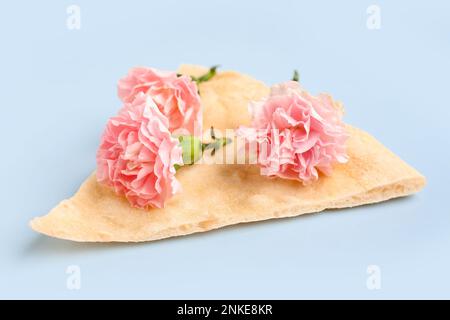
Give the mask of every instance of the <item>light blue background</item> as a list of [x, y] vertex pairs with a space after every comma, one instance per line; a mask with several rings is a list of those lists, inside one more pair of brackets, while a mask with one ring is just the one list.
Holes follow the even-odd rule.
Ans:
[[[0, 13], [0, 59], [1, 153], [0, 298], [394, 298], [450, 298], [450, 211], [445, 201], [449, 199], [449, 145], [450, 5], [447, 1], [199, 1], [14, 1], [2, 2]], [[120, 106], [116, 93], [116, 82], [131, 66], [144, 65], [174, 70], [180, 63], [215, 64], [249, 74], [270, 84], [289, 79], [294, 68], [299, 68], [304, 86], [313, 92], [327, 91], [346, 104], [346, 121], [370, 132], [428, 178], [428, 186], [418, 195], [377, 205], [228, 228], [208, 233], [138, 245], [79, 244], [47, 238], [30, 231], [28, 222], [33, 216], [45, 214], [62, 199], [71, 196], [95, 167], [95, 152], [104, 123]], [[81, 31], [71, 31], [66, 28], [66, 6], [77, 3], [81, 8]], [[66, 290], [67, 265], [80, 265], [82, 275], [81, 291]], [[366, 289], [366, 267], [372, 263], [381, 267], [381, 290]], [[366, 8], [377, 3], [381, 9], [381, 30], [368, 30], [366, 26]]]

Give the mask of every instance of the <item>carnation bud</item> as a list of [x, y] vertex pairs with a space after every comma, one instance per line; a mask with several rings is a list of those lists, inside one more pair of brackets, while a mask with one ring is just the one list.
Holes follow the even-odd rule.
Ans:
[[202, 155], [202, 143], [200, 139], [196, 137], [188, 135], [184, 136], [180, 136], [179, 138], [180, 144], [182, 148], [182, 154], [184, 165], [189, 165], [194, 163], [200, 159]]

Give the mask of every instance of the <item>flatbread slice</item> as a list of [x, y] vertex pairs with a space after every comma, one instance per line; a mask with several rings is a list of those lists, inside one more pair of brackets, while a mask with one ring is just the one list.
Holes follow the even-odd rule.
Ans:
[[[418, 191], [425, 185], [425, 178], [367, 133], [354, 127], [347, 126], [351, 136], [348, 142], [350, 161], [344, 165], [336, 165], [331, 177], [321, 176], [317, 182], [307, 186], [295, 181], [260, 176], [258, 167], [254, 165], [212, 165], [202, 164], [185, 167], [176, 172], [184, 190], [169, 200], [164, 209], [145, 210], [132, 208], [125, 198], [117, 196], [111, 189], [97, 183], [94, 172], [83, 184], [73, 197], [60, 203], [45, 216], [33, 219], [30, 224], [34, 230], [52, 237], [84, 242], [133, 242], [148, 241], [212, 230], [234, 224], [277, 218], [288, 217], [330, 209], [350, 207], [373, 203], [408, 195]], [[239, 125], [251, 123], [247, 108], [248, 101], [268, 95], [269, 88], [262, 83], [247, 76], [234, 72], [222, 72], [209, 81], [199, 86], [204, 107], [204, 128], [214, 125], [218, 129], [235, 128]], [[198, 75], [204, 72], [206, 68], [193, 66], [181, 66], [180, 73]]]

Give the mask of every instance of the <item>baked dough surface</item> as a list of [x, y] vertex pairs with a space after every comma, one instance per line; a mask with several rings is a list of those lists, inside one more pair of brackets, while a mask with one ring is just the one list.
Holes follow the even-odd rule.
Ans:
[[[148, 241], [206, 231], [234, 224], [300, 215], [335, 208], [343, 208], [378, 202], [415, 193], [425, 185], [425, 178], [418, 172], [364, 131], [348, 126], [351, 136], [348, 142], [350, 160], [346, 165], [336, 165], [331, 177], [321, 176], [319, 181], [307, 186], [295, 181], [268, 178], [259, 175], [259, 167], [252, 165], [216, 165], [200, 164], [182, 168], [177, 174], [184, 190], [169, 200], [164, 209], [141, 210], [130, 207], [126, 199], [118, 196], [110, 189], [97, 183], [94, 173], [85, 181], [73, 197], [63, 201], [46, 215], [32, 220], [30, 224], [35, 231], [54, 237], [76, 241], [97, 242], [131, 242]], [[214, 125], [217, 129], [235, 128], [241, 124], [249, 124], [250, 120], [247, 109], [248, 101], [268, 95], [269, 88], [262, 83], [247, 76], [234, 72], [221, 72], [210, 81], [199, 85], [204, 108], [204, 128]], [[202, 74], [206, 68], [186, 65], [180, 68], [181, 73], [195, 75]]]

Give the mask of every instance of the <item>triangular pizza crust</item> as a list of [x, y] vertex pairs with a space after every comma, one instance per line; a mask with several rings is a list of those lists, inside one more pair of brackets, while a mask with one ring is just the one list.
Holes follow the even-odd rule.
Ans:
[[[184, 167], [176, 174], [184, 190], [169, 200], [164, 209], [143, 210], [132, 208], [127, 201], [106, 187], [98, 184], [93, 173], [73, 197], [60, 203], [45, 216], [33, 219], [30, 224], [34, 230], [49, 236], [77, 241], [96, 242], [131, 242], [148, 241], [206, 231], [234, 224], [293, 216], [321, 211], [326, 209], [350, 207], [382, 201], [411, 194], [420, 190], [425, 184], [424, 177], [364, 131], [348, 126], [351, 137], [348, 142], [350, 161], [344, 165], [337, 165], [330, 177], [323, 176], [315, 183], [304, 187], [300, 182], [260, 176], [258, 167], [254, 165], [212, 165], [202, 164]], [[222, 72], [208, 82], [201, 84], [200, 90], [204, 108], [204, 128], [214, 125], [218, 129], [235, 128], [241, 124], [249, 124], [247, 105], [250, 100], [260, 98], [268, 94], [269, 89], [261, 82], [235, 72]], [[205, 71], [203, 67], [181, 66], [180, 73], [199, 75]]]

